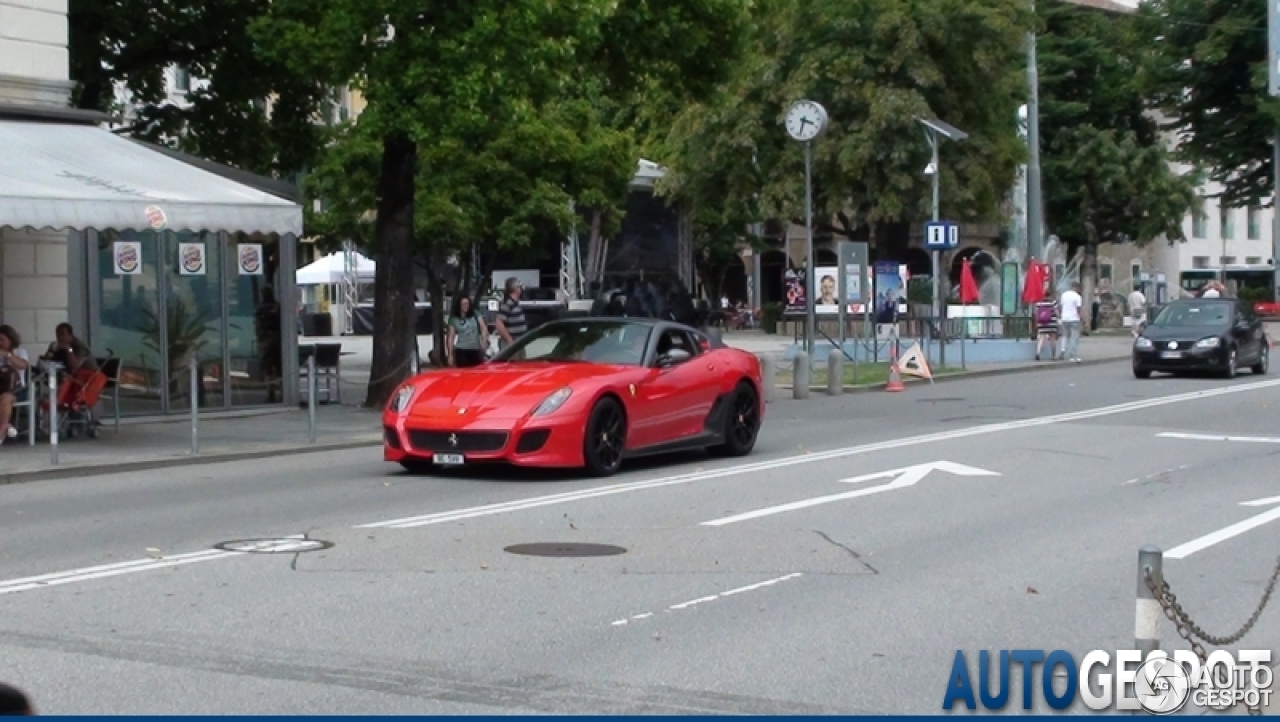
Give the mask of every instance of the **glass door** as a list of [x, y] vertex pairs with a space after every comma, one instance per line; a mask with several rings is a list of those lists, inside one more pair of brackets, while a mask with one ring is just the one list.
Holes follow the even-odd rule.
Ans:
[[219, 236], [213, 233], [165, 232], [162, 237], [160, 265], [163, 277], [163, 316], [168, 377], [166, 410], [171, 412], [191, 409], [191, 360], [195, 361], [198, 377], [196, 393], [199, 408], [219, 409], [227, 406], [225, 364], [223, 287], [225, 282], [223, 256]]

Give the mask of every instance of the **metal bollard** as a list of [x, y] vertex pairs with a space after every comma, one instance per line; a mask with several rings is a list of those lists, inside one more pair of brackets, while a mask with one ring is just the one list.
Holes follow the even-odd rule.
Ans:
[[49, 414], [50, 434], [51, 464], [55, 465], [59, 463], [58, 457], [59, 449], [58, 418], [58, 381], [56, 368], [49, 368], [48, 375], [50, 380], [49, 389]]
[[798, 399], [806, 399], [810, 397], [811, 374], [811, 359], [807, 352], [796, 356], [793, 365], [793, 398]]
[[1145, 660], [1147, 654], [1159, 648], [1161, 621], [1164, 615], [1160, 601], [1151, 590], [1146, 581], [1148, 572], [1156, 588], [1161, 589], [1163, 585], [1162, 550], [1149, 544], [1140, 549], [1138, 557], [1136, 612], [1135, 627], [1135, 649], [1141, 650]]
[[840, 396], [843, 392], [843, 369], [844, 355], [840, 349], [832, 349], [829, 353], [827, 367], [827, 394], [830, 396]]
[[199, 366], [197, 360], [194, 356], [189, 360], [190, 376], [190, 404], [191, 426], [191, 455], [198, 455], [199, 451], [198, 430], [199, 396]]
[[318, 386], [316, 377], [315, 358], [314, 354], [308, 357], [308, 420], [309, 426], [308, 437], [310, 443], [314, 443], [316, 439], [316, 398], [318, 390]]
[[760, 356], [764, 398], [767, 403], [774, 401], [776, 396], [777, 367], [776, 360], [769, 354], [763, 354]]

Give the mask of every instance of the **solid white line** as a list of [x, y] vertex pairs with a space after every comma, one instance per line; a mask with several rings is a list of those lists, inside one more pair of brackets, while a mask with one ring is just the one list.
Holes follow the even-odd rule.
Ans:
[[1280, 503], [1280, 496], [1275, 496], [1244, 502], [1239, 505], [1244, 506], [1256, 507], [1267, 506]]
[[355, 528], [413, 528], [507, 513], [631, 492], [665, 487], [777, 469], [926, 444], [1097, 418], [1163, 406], [1253, 391], [1280, 386], [1280, 379], [1272, 379], [1119, 404], [1023, 420], [990, 424], [819, 452], [783, 457], [776, 459], [649, 480], [623, 483], [583, 490], [364, 524]]
[[701, 523], [701, 525], [716, 527], [807, 508], [830, 503], [862, 497], [903, 488], [886, 484], [881, 486], [802, 500], [772, 507], [765, 508]]
[[1257, 443], [1280, 444], [1280, 438], [1274, 437], [1258, 437], [1200, 434], [1166, 432], [1157, 434], [1157, 437], [1176, 439], [1208, 441], [1221, 441], [1245, 443]]
[[[141, 559], [0, 581], [0, 595], [129, 574], [163, 569], [245, 555], [252, 552], [232, 551], [214, 549], [165, 557]], [[292, 539], [302, 539], [303, 535], [291, 535], [281, 538]], [[292, 547], [286, 544], [282, 547]]]
[[1227, 540], [1231, 539], [1257, 527], [1271, 522], [1280, 519], [1280, 507], [1278, 507], [1227, 527], [1178, 546], [1164, 553], [1164, 558], [1179, 560]]

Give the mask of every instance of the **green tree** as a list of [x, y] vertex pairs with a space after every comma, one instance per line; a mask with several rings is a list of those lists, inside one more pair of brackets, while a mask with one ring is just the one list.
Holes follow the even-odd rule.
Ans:
[[1204, 168], [1209, 179], [1222, 185], [1221, 203], [1225, 208], [1262, 204], [1273, 197], [1273, 142], [1280, 119], [1280, 102], [1268, 95], [1266, 0], [1148, 0], [1139, 9], [1139, 47], [1147, 50], [1143, 69], [1144, 90], [1167, 119], [1166, 128], [1179, 138], [1179, 156], [1188, 163]]
[[1148, 243], [1162, 235], [1171, 243], [1183, 241], [1182, 222], [1188, 210], [1197, 207], [1195, 174], [1178, 174], [1155, 121], [1146, 115], [1146, 104], [1137, 77], [1141, 59], [1135, 17], [1059, 3], [1041, 3], [1039, 9], [1044, 27], [1039, 43], [1043, 185], [1048, 226], [1067, 244], [1069, 251], [1084, 250], [1080, 274], [1086, 299], [1096, 283], [1098, 245], [1107, 242]]
[[[114, 88], [121, 85], [138, 107], [132, 127], [133, 137], [166, 145], [217, 162], [264, 174], [287, 175], [301, 170], [310, 162], [321, 138], [317, 113], [326, 109], [330, 90], [311, 78], [291, 72], [286, 64], [262, 54], [247, 30], [269, 8], [271, 0], [171, 0], [162, 4], [143, 0], [69, 0], [68, 13], [71, 79], [75, 82], [73, 105], [86, 110], [119, 111]], [[201, 81], [186, 93], [187, 106], [168, 103], [165, 71], [175, 65]]]

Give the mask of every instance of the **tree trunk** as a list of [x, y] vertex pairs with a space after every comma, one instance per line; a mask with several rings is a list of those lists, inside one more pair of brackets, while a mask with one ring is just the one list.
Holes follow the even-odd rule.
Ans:
[[376, 242], [375, 307], [372, 362], [365, 406], [382, 407], [411, 371], [411, 359], [416, 341], [415, 326], [413, 255], [415, 178], [417, 161], [415, 143], [402, 133], [384, 139], [377, 193], [377, 214], [374, 233]]
[[1082, 289], [1081, 293], [1083, 304], [1081, 311], [1082, 321], [1082, 328], [1089, 331], [1094, 331], [1092, 324], [1093, 293], [1097, 285], [1097, 259], [1098, 243], [1096, 239], [1090, 237], [1081, 250], [1082, 255], [1079, 274]]

